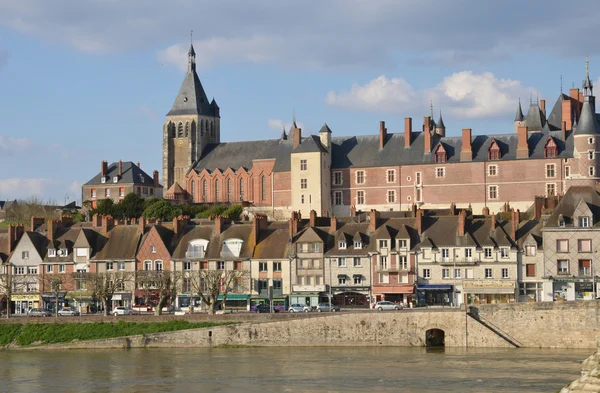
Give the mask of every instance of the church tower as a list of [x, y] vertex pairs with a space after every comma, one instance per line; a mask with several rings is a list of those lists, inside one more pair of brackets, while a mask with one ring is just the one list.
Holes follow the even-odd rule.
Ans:
[[168, 114], [163, 129], [163, 186], [166, 191], [176, 182], [184, 189], [187, 189], [185, 182], [186, 173], [195, 161], [200, 158], [203, 150], [207, 144], [220, 143], [220, 117], [219, 108], [215, 100], [209, 101], [196, 72], [196, 54], [191, 43], [188, 53], [188, 69], [178, 94], [172, 107]]

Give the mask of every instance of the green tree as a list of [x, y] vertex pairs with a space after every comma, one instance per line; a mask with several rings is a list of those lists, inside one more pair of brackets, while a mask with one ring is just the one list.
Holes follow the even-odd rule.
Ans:
[[163, 199], [158, 201], [145, 209], [143, 213], [144, 217], [149, 218], [154, 218], [158, 219], [162, 221], [168, 221], [172, 220], [176, 216], [181, 215], [181, 208], [174, 206], [168, 201]]
[[143, 213], [145, 209], [145, 205], [144, 201], [141, 197], [134, 193], [128, 193], [124, 198], [119, 204], [119, 211], [120, 219], [129, 218], [139, 218]]
[[103, 199], [99, 201], [98, 200], [97, 207], [93, 209], [90, 216], [93, 216], [94, 214], [107, 215], [113, 216], [115, 212], [114, 205], [115, 207], [115, 205], [112, 199]]
[[224, 216], [234, 221], [236, 221], [240, 220], [243, 209], [241, 205], [238, 204], [230, 206], [227, 210], [226, 209], [223, 213]]

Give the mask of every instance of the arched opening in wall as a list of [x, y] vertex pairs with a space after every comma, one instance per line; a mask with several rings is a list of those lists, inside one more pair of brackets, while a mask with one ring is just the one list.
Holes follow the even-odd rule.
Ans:
[[445, 332], [440, 329], [430, 329], [425, 332], [425, 339], [426, 347], [445, 347]]
[[182, 122], [179, 122], [178, 125], [178, 130], [177, 134], [178, 138], [182, 138], [184, 135], [184, 127]]

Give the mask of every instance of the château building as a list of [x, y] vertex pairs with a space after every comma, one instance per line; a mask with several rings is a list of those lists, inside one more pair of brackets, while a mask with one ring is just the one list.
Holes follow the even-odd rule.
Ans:
[[312, 209], [320, 215], [349, 216], [352, 210], [406, 211], [414, 204], [422, 208], [444, 208], [453, 203], [462, 208], [469, 206], [475, 211], [500, 211], [506, 203], [525, 212], [537, 196], [563, 195], [571, 185], [592, 186], [598, 179], [597, 145], [600, 141], [600, 131], [591, 81], [587, 67], [582, 89], [572, 88], [567, 94], [560, 93], [551, 111], [547, 112], [545, 100], [531, 102], [525, 115], [519, 101], [513, 124], [507, 134], [474, 135], [471, 129], [462, 129], [461, 136], [448, 136], [441, 114], [436, 122], [431, 116], [424, 116], [422, 124], [414, 124], [411, 117], [404, 118], [404, 130], [389, 132], [381, 120], [378, 134], [359, 136], [336, 136], [328, 125], [324, 124], [317, 135], [303, 135], [295, 120], [287, 134], [285, 129], [279, 139], [221, 143], [220, 110], [215, 100], [209, 101], [196, 72], [194, 47], [190, 45], [187, 73], [163, 128], [163, 183], [166, 197], [198, 203], [221, 203], [246, 202], [250, 211], [264, 213], [275, 218], [288, 218], [291, 211], [299, 211], [306, 217]]

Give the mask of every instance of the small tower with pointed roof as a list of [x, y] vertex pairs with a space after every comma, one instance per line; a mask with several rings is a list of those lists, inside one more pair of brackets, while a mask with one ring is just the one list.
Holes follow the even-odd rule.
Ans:
[[518, 132], [518, 128], [525, 125], [525, 118], [523, 114], [520, 99], [519, 99], [516, 113], [514, 121], [514, 130], [516, 134]]
[[589, 62], [586, 57], [586, 76], [582, 84], [583, 92], [583, 102], [578, 122], [574, 126], [574, 158], [577, 163], [576, 167], [578, 174], [577, 178], [591, 180], [590, 185], [594, 185], [599, 176], [600, 166], [597, 152], [600, 145], [600, 128], [595, 111], [595, 98], [593, 95], [593, 86], [589, 76]]
[[445, 125], [443, 121], [442, 114], [440, 110], [439, 118], [437, 122], [436, 124], [435, 122], [435, 133], [442, 137], [445, 137], [446, 130]]
[[188, 52], [188, 68], [180, 89], [170, 110], [163, 128], [163, 186], [169, 190], [174, 183], [178, 183], [183, 189], [187, 189], [185, 182], [187, 172], [194, 162], [200, 158], [203, 150], [207, 144], [220, 142], [220, 111], [214, 97], [210, 103], [196, 72], [196, 53], [191, 42]]

